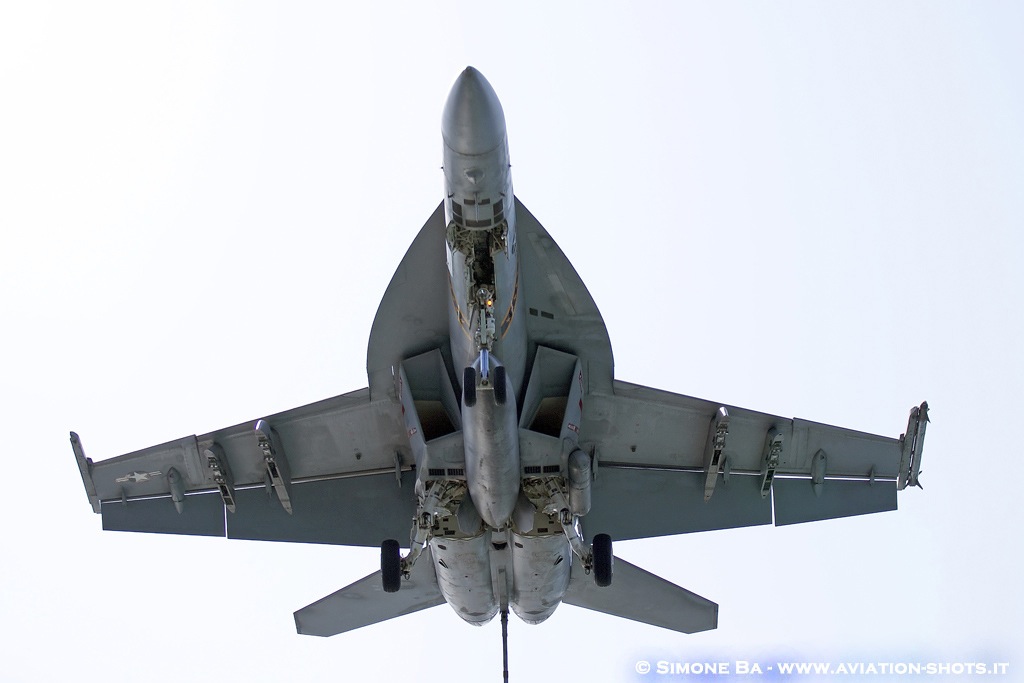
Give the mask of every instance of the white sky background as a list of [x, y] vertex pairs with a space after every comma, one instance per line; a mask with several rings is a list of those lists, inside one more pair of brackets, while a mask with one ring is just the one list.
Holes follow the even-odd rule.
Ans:
[[1013, 2], [748, 3], [478, 7], [455, 3], [348, 7], [201, 3], [156, 4], [12, 3], [0, 9], [0, 402], [4, 428], [3, 559], [0, 563], [0, 679], [13, 681], [356, 680], [381, 672], [427, 682], [500, 678], [500, 625], [472, 628], [445, 607], [329, 639], [297, 636], [291, 612], [378, 568], [378, 550], [104, 533], [86, 500], [66, 433], [74, 428], [95, 460], [297, 406], [365, 386], [365, 347], [376, 306], [405, 250], [441, 198], [440, 113], [451, 82], [468, 63], [483, 71], [505, 105], [517, 194], [559, 243], [590, 288], [610, 330], [618, 378], [749, 408], [898, 436], [911, 406], [927, 398], [933, 409], [924, 458], [924, 489], [903, 492], [898, 512], [780, 529], [765, 527], [616, 544], [616, 554], [720, 603], [720, 629], [690, 637], [565, 606], [541, 627], [510, 622], [511, 675], [541, 674], [630, 681], [635, 660], [1009, 661], [1017, 677], [1024, 666], [1020, 488], [1024, 186], [1024, 10]]

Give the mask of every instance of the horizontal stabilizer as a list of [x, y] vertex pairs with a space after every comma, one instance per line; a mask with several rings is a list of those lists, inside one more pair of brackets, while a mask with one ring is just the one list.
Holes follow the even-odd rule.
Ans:
[[684, 633], [694, 633], [717, 628], [718, 612], [717, 604], [616, 557], [613, 562], [613, 576], [611, 586], [598, 588], [592, 576], [586, 574], [580, 563], [573, 563], [571, 570], [569, 587], [563, 599], [564, 603]]
[[385, 593], [382, 584], [381, 571], [376, 572], [295, 612], [296, 629], [299, 634], [319, 636], [331, 636], [446, 603], [438, 587], [432, 559], [428, 551], [422, 554], [414, 566], [409, 579], [402, 581], [400, 590], [395, 593]]

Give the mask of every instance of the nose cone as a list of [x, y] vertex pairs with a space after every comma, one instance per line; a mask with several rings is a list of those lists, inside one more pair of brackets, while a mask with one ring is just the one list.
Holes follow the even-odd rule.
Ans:
[[442, 132], [445, 143], [455, 152], [465, 155], [477, 155], [490, 152], [504, 142], [506, 131], [503, 110], [494, 90], [481, 73], [472, 67], [467, 67], [456, 80], [448, 96], [442, 119]]

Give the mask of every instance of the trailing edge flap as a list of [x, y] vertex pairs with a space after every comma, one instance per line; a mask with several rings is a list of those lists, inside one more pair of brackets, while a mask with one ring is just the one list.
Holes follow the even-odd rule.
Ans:
[[117, 501], [105, 501], [101, 502], [102, 524], [104, 530], [193, 535], [219, 537], [225, 537], [225, 509], [221, 497], [212, 492], [187, 496], [182, 511], [178, 512], [170, 496], [149, 499]]
[[616, 541], [731, 528], [772, 524], [771, 500], [760, 496], [761, 478], [750, 476], [731, 476], [728, 481], [720, 481], [712, 499], [704, 501], [704, 474], [700, 472], [670, 471], [651, 469], [634, 469], [610, 466], [601, 463], [592, 491], [594, 506], [582, 521], [583, 531], [589, 541], [596, 532], [610, 534]]
[[236, 490], [237, 511], [227, 514], [220, 494], [209, 492], [186, 495], [182, 512], [178, 512], [170, 496], [124, 501], [101, 501], [102, 526], [106, 530], [227, 537], [232, 539], [311, 543], [379, 547], [381, 539], [400, 537], [408, 533], [409, 521], [415, 513], [414, 471], [402, 471], [400, 487], [393, 472], [298, 483], [293, 487], [292, 500], [295, 506], [292, 514], [287, 513], [277, 499], [263, 487]]
[[591, 576], [587, 575], [579, 563], [572, 564], [568, 590], [563, 599], [565, 603], [684, 633], [694, 633], [717, 628], [718, 612], [717, 604], [616, 557], [613, 562], [613, 578], [610, 587], [598, 587]]
[[299, 610], [294, 613], [297, 632], [304, 635], [331, 636], [446, 603], [438, 586], [432, 558], [428, 550], [422, 554], [414, 566], [409, 579], [402, 581], [400, 590], [395, 593], [385, 593], [382, 584], [381, 572], [377, 571]]
[[897, 483], [893, 481], [824, 480], [817, 492], [809, 479], [776, 479], [773, 484], [775, 523], [778, 526], [897, 510]]

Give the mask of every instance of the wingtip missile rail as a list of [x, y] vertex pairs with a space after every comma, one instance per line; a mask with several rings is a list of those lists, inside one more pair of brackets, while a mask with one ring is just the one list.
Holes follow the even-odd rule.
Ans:
[[94, 513], [101, 513], [100, 500], [92, 476], [92, 467], [93, 463], [91, 459], [85, 456], [79, 435], [75, 431], [70, 431], [70, 439], [72, 446], [80, 471], [85, 489]]
[[901, 437], [902, 452], [898, 475], [898, 490], [902, 490], [909, 486], [915, 486], [922, 488], [919, 479], [922, 453], [927, 423], [930, 421], [928, 415], [929, 408], [926, 400], [920, 406], [916, 406], [911, 409], [907, 430]]

